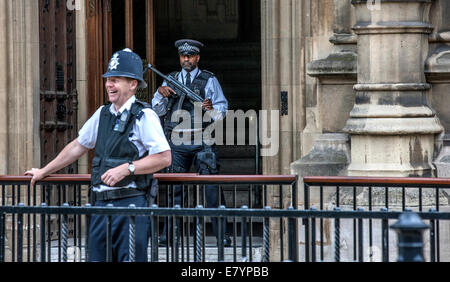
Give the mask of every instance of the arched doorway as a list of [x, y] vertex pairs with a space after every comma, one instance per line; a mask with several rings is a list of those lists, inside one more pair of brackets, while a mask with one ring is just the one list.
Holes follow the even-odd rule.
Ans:
[[[141, 56], [145, 62], [152, 62], [163, 74], [180, 69], [174, 41], [181, 38], [192, 38], [202, 41], [205, 45], [202, 51], [200, 67], [216, 74], [228, 99], [230, 111], [240, 109], [244, 111], [261, 109], [261, 47], [260, 0], [254, 0], [128, 0], [87, 0], [87, 12], [88, 88], [91, 96], [95, 93], [95, 98], [90, 99], [89, 110], [90, 115], [101, 105], [107, 103], [101, 76], [106, 70], [109, 59], [113, 52], [127, 47], [132, 49]], [[261, 172], [257, 146], [243, 146], [220, 146], [219, 150], [222, 166], [222, 173], [235, 174], [252, 174]], [[138, 93], [138, 98], [150, 102], [154, 92], [162, 81], [152, 73], [148, 73], [147, 80], [150, 87]]]

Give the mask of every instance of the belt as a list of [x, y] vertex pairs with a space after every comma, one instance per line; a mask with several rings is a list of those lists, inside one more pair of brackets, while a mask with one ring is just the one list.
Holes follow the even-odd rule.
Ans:
[[172, 132], [180, 134], [178, 133], [185, 133], [183, 134], [190, 133], [196, 133], [203, 132], [203, 128], [196, 128], [192, 129], [173, 129]]
[[147, 192], [144, 190], [140, 190], [133, 188], [123, 188], [121, 189], [104, 191], [102, 192], [94, 192], [95, 198], [95, 200], [100, 200], [102, 201], [119, 199], [137, 196], [144, 195], [146, 195]]

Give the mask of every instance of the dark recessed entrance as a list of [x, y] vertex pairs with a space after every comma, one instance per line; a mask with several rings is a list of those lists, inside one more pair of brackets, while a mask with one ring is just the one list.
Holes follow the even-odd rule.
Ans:
[[[198, 0], [102, 0], [98, 0], [95, 9], [88, 8], [88, 38], [89, 90], [99, 94], [89, 105], [90, 114], [99, 106], [107, 102], [101, 77], [113, 52], [127, 47], [132, 49], [140, 55], [145, 62], [152, 62], [162, 73], [169, 73], [180, 68], [177, 51], [174, 46], [174, 41], [183, 38], [192, 38], [202, 41], [205, 45], [201, 55], [200, 68], [209, 70], [217, 75], [229, 103], [229, 109], [246, 111], [251, 109], [257, 112], [261, 107], [261, 49], [260, 0], [228, 0], [224, 1]], [[256, 146], [223, 146], [219, 148], [222, 166], [221, 173], [252, 174], [260, 172]], [[154, 92], [163, 81], [152, 73], [147, 76], [149, 88], [137, 94], [140, 99], [150, 102]], [[101, 65], [94, 60], [101, 60]], [[250, 144], [248, 139], [246, 144]]]

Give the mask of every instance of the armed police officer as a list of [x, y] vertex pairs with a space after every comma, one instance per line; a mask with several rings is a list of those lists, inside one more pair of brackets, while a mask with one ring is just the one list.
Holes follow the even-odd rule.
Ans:
[[[139, 101], [135, 96], [138, 87], [143, 89], [147, 86], [143, 78], [143, 68], [141, 58], [129, 49], [125, 49], [115, 53], [110, 61], [108, 71], [102, 76], [106, 79], [105, 86], [111, 104], [100, 107], [84, 125], [79, 132], [79, 136], [65, 147], [58, 156], [43, 168], [39, 169], [33, 168], [24, 174], [32, 176], [31, 185], [40, 180], [49, 174], [57, 171], [77, 160], [90, 149], [95, 149], [91, 174], [92, 194], [95, 199], [95, 206], [104, 206], [111, 204], [116, 207], [126, 207], [133, 203], [136, 207], [147, 207], [147, 191], [151, 178], [151, 174], [171, 165], [171, 153], [158, 117], [149, 104]], [[128, 216], [113, 216], [112, 221], [112, 261], [130, 261], [129, 250]], [[89, 243], [89, 261], [106, 261], [106, 216], [93, 215], [90, 222]], [[135, 242], [135, 261], [147, 261], [148, 225], [149, 221], [147, 217], [136, 217]]]
[[[181, 71], [172, 72], [169, 76], [175, 79], [199, 95], [203, 99], [202, 103], [195, 103], [182, 93], [177, 93], [174, 86], [164, 81], [155, 94], [152, 103], [153, 108], [159, 116], [165, 116], [164, 123], [164, 130], [172, 151], [172, 162], [171, 171], [175, 173], [189, 172], [192, 163], [196, 171], [201, 175], [218, 174], [219, 168], [216, 147], [208, 140], [204, 140], [202, 133], [212, 122], [224, 119], [228, 108], [228, 102], [217, 79], [213, 73], [198, 68], [200, 57], [200, 49], [204, 46], [201, 42], [189, 39], [183, 39], [175, 42], [175, 46], [178, 50]], [[217, 185], [206, 185], [205, 190], [206, 207], [219, 207], [219, 190]], [[181, 190], [180, 186], [174, 186], [174, 204], [181, 204]], [[217, 238], [217, 218], [212, 218], [213, 233]], [[166, 226], [160, 240], [160, 245], [165, 245], [167, 241], [166, 231]], [[226, 246], [230, 244], [230, 237], [226, 234], [224, 242]], [[208, 118], [198, 117], [199, 112], [210, 116]], [[184, 120], [187, 116], [189, 121]], [[204, 122], [209, 119], [211, 122]], [[222, 193], [221, 198], [225, 199]]]

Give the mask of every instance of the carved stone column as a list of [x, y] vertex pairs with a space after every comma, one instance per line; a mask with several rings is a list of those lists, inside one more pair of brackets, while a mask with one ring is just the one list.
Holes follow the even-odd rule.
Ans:
[[[308, 10], [312, 0], [299, 1], [295, 0], [269, 0], [261, 2], [261, 10], [262, 28], [261, 32], [262, 46], [262, 110], [268, 111], [268, 125], [260, 125], [260, 129], [265, 136], [273, 136], [272, 140], [279, 142], [277, 154], [263, 157], [263, 174], [289, 174], [291, 162], [300, 157], [300, 134], [305, 122], [304, 111], [305, 49], [304, 35], [307, 29], [301, 19], [309, 18]], [[271, 260], [276, 261], [281, 259], [280, 236], [284, 236], [286, 242], [287, 230], [280, 230], [279, 221], [275, 220], [271, 222]], [[275, 208], [279, 208], [278, 188], [268, 189], [268, 204]], [[285, 208], [291, 204], [292, 195], [285, 190], [282, 201]], [[271, 119], [273, 114], [280, 128], [271, 128]], [[287, 259], [287, 251], [285, 247], [283, 259]], [[287, 224], [283, 224], [286, 229]]]
[[0, 64], [2, 68], [0, 75], [0, 157], [0, 174], [22, 174], [26, 169], [39, 165], [39, 40], [39, 16], [38, 1], [16, 0], [6, 0], [0, 2]]
[[270, 128], [270, 121], [267, 127], [269, 132], [267, 136], [274, 134], [278, 135], [279, 145], [278, 155], [263, 157], [263, 174], [285, 174], [290, 173], [290, 164], [300, 153], [295, 145], [300, 143], [299, 137], [305, 121], [304, 114], [304, 90], [302, 86], [304, 79], [304, 51], [302, 38], [304, 30], [303, 23], [297, 19], [303, 18], [303, 7], [310, 1], [282, 0], [262, 1], [261, 9], [262, 27], [262, 109], [268, 111], [270, 115], [275, 113], [270, 110], [276, 110], [280, 111], [278, 132]]
[[429, 52], [429, 56], [425, 65], [425, 73], [428, 81], [432, 86], [429, 96], [433, 109], [435, 109], [438, 117], [445, 130], [445, 136], [443, 133], [441, 136], [442, 147], [434, 163], [436, 167], [438, 177], [450, 177], [450, 171], [450, 105], [449, 93], [450, 85], [450, 20], [448, 16], [450, 13], [450, 1], [446, 0], [435, 0], [430, 11], [430, 18], [435, 28], [429, 39], [430, 45]]
[[[328, 24], [328, 29], [332, 31], [332, 35], [328, 37], [326, 43], [310, 45], [311, 53], [319, 53], [312, 48], [317, 45], [326, 50], [325, 46], [332, 45], [332, 50], [322, 58], [311, 61], [307, 65], [306, 71], [315, 86], [307, 89], [306, 127], [302, 133], [302, 140], [303, 156], [291, 164], [291, 172], [299, 176], [299, 187], [303, 186], [302, 177], [314, 175], [330, 175], [334, 176], [344, 174], [350, 161], [350, 153], [348, 135], [341, 132], [353, 107], [355, 94], [352, 88], [356, 81], [357, 69], [356, 36], [352, 32], [352, 27], [355, 22], [354, 9], [349, 1], [335, 0], [326, 8], [334, 10], [333, 14], [328, 11], [328, 15], [333, 15], [333, 22]], [[303, 205], [303, 191], [299, 188], [299, 205]], [[315, 20], [311, 24], [317, 24], [325, 19], [313, 17]], [[310, 199], [312, 204], [316, 204], [314, 199]]]
[[[39, 165], [39, 68], [39, 16], [38, 1], [16, 0], [5, 0], [0, 2], [0, 65], [2, 69], [0, 73], [0, 160], [0, 174], [23, 174], [26, 169]], [[12, 217], [7, 215], [6, 220], [5, 248], [5, 260], [10, 262], [12, 242], [9, 241]], [[6, 189], [6, 198], [11, 190]], [[24, 245], [24, 257], [26, 257], [26, 250]]]
[[[76, 88], [78, 92], [78, 110], [77, 115], [78, 127], [80, 130], [89, 117], [89, 111], [88, 107], [89, 101], [89, 94], [87, 89], [88, 79], [87, 62], [86, 58], [88, 50], [87, 51], [86, 30], [86, 1], [80, 1], [80, 9], [75, 12], [76, 36], [76, 72], [76, 80], [77, 78]], [[80, 158], [78, 162], [78, 173], [89, 173], [88, 169], [89, 165], [88, 160], [88, 155], [86, 154]]]
[[435, 112], [426, 104], [426, 95], [431, 86], [426, 83], [424, 69], [428, 48], [428, 37], [434, 27], [428, 22], [431, 0], [418, 0], [404, 1], [382, 0], [379, 9], [368, 9], [367, 1], [361, 0], [352, 1], [356, 8], [356, 23], [354, 30], [358, 37], [358, 83], [353, 87], [357, 92], [354, 106], [344, 130], [351, 135], [351, 163], [348, 169], [348, 175], [375, 176], [430, 176], [434, 174], [433, 160], [435, 135], [443, 131]]

